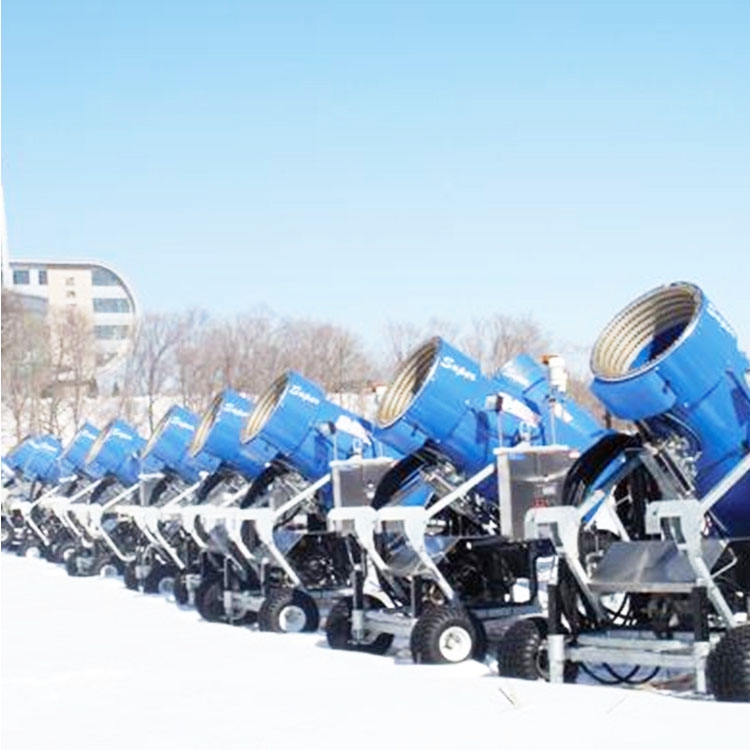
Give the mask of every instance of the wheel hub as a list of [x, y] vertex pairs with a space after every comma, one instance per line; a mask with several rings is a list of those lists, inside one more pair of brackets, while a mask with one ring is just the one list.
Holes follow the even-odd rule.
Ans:
[[473, 644], [471, 636], [463, 627], [457, 626], [452, 626], [447, 628], [439, 637], [439, 648], [442, 655], [448, 662], [457, 663], [468, 659], [472, 651]]
[[110, 578], [117, 577], [118, 573], [117, 567], [111, 563], [105, 563], [100, 569], [100, 577]]
[[290, 604], [282, 609], [279, 615], [279, 626], [283, 632], [302, 632], [305, 626], [307, 618], [303, 609], [299, 606]]

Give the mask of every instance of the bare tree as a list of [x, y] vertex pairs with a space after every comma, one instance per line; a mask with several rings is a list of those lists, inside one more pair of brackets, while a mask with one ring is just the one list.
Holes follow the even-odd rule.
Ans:
[[185, 407], [199, 413], [206, 407], [214, 387], [213, 364], [209, 355], [209, 344], [213, 340], [214, 330], [210, 324], [208, 314], [201, 310], [192, 310], [186, 319], [181, 336], [175, 348], [174, 358], [175, 362], [175, 375], [182, 403]]
[[483, 371], [494, 372], [515, 356], [524, 353], [537, 357], [549, 350], [549, 340], [537, 323], [529, 316], [515, 317], [499, 313], [488, 319], [474, 320], [469, 334], [461, 339], [460, 345], [468, 355], [478, 361]]
[[308, 320], [289, 320], [284, 323], [280, 333], [280, 363], [284, 369], [291, 368], [320, 383], [329, 391], [357, 390], [372, 379], [373, 367], [363, 350], [360, 340], [353, 333], [334, 325]]
[[43, 316], [26, 310], [20, 297], [11, 291], [2, 290], [2, 400], [12, 415], [15, 425], [15, 436], [18, 441], [28, 432], [35, 432], [42, 428], [44, 416], [41, 407], [42, 391], [49, 385], [51, 376], [49, 333]]
[[388, 348], [387, 360], [387, 370], [394, 370], [405, 360], [414, 349], [432, 337], [439, 336], [449, 342], [455, 343], [460, 333], [460, 328], [456, 323], [432, 316], [424, 327], [420, 327], [412, 323], [408, 323], [389, 321], [386, 325], [386, 336]]
[[267, 309], [261, 308], [249, 314], [238, 316], [233, 323], [239, 360], [236, 369], [236, 378], [233, 382], [234, 387], [249, 393], [259, 393], [277, 376], [284, 367], [283, 356], [283, 326], [277, 317]]
[[92, 316], [75, 307], [52, 310], [49, 315], [52, 350], [54, 361], [54, 382], [51, 388], [50, 397], [51, 401], [50, 408], [54, 405], [56, 419], [62, 404], [69, 408], [74, 430], [82, 424], [85, 398], [95, 392], [96, 380], [96, 358]]
[[149, 428], [152, 432], [156, 424], [155, 406], [158, 396], [168, 391], [177, 389], [175, 356], [180, 343], [194, 324], [195, 311], [179, 314], [148, 313], [141, 318], [136, 327], [131, 355], [127, 367], [125, 391], [142, 393], [147, 399], [147, 415]]

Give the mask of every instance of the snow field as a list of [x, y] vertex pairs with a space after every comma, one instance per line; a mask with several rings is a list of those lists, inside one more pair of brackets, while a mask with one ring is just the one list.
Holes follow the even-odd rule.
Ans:
[[4, 750], [96, 750], [316, 748], [400, 748], [409, 745], [426, 748], [511, 747], [691, 748], [719, 742], [745, 748], [750, 740], [750, 706], [658, 694], [652, 691], [573, 685], [562, 686], [498, 678], [494, 663], [468, 662], [453, 666], [420, 666], [395, 653], [384, 657], [330, 650], [322, 634], [279, 635], [205, 622], [193, 609], [182, 609], [163, 599], [126, 590], [120, 579], [73, 578], [49, 562], [2, 554], [2, 664], [2, 745]]

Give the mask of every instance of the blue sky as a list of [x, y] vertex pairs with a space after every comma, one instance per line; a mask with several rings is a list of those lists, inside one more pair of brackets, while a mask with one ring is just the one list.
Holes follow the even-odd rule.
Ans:
[[11, 254], [15, 258], [96, 258], [112, 264], [130, 280], [144, 310], [177, 310], [198, 305], [218, 314], [233, 314], [265, 304], [279, 314], [333, 321], [358, 332], [372, 350], [381, 345], [386, 320], [422, 323], [434, 316], [462, 322], [496, 313], [531, 314], [556, 341], [588, 348], [610, 317], [635, 296], [662, 282], [684, 279], [700, 283], [750, 346], [750, 3], [711, 1], [543, 2], [539, 0], [334, 2], [143, 0], [60, 3], [49, 0], [5, 0], [3, 11], [3, 172]]

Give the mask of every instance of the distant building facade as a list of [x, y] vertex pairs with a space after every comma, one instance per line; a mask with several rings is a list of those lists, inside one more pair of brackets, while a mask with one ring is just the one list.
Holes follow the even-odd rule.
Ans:
[[112, 269], [99, 262], [75, 262], [10, 260], [3, 274], [4, 285], [21, 296], [25, 308], [34, 313], [47, 315], [55, 310], [68, 310], [73, 307], [90, 318], [93, 334], [97, 373], [102, 373], [111, 370], [123, 360], [132, 343], [137, 312], [135, 297], [123, 278]]

